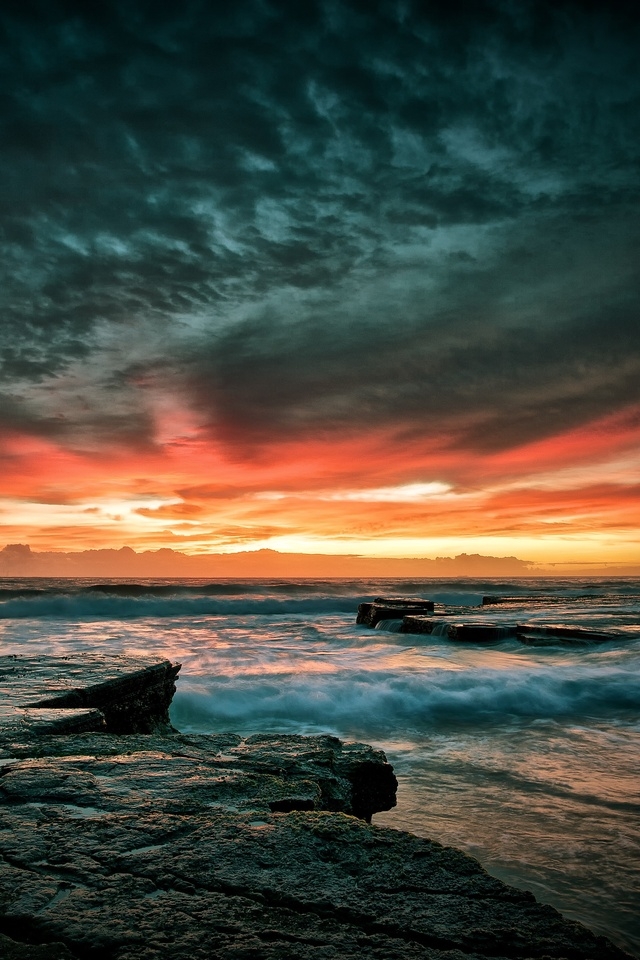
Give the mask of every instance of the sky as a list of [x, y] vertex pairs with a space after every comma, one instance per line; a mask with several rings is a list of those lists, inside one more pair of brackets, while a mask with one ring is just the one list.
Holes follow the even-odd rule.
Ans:
[[430, 4], [399, 0], [277, 0], [73, 3], [4, 1], [0, 13], [0, 229], [0, 543], [29, 543], [34, 550], [171, 549], [191, 554], [254, 550], [395, 557], [489, 555], [549, 563], [640, 563], [640, 121], [639, 18], [616, 4], [487, 0]]

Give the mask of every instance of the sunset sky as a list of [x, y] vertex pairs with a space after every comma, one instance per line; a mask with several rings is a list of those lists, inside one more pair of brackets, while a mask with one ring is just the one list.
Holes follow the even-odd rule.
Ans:
[[72, 551], [108, 547], [200, 553], [259, 549], [395, 557], [476, 553], [546, 562], [640, 562], [640, 18], [604, 4], [496, 2], [429, 4], [398, 0], [281, 0], [74, 3], [3, 3], [0, 18], [1, 219], [0, 544], [27, 543], [35, 550]]

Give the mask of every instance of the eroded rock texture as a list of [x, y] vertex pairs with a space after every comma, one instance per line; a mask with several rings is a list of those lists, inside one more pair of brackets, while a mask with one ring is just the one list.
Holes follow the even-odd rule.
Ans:
[[123, 738], [100, 734], [85, 734], [69, 737], [44, 737], [30, 746], [13, 744], [13, 761], [0, 768], [0, 802], [12, 804], [56, 804], [63, 814], [76, 817], [89, 811], [140, 813], [146, 810], [191, 815], [210, 810], [276, 812], [299, 810], [341, 811], [369, 821], [373, 813], [392, 808], [396, 802], [397, 781], [383, 753], [360, 743], [345, 744], [331, 736], [312, 737], [267, 735], [244, 738], [237, 736], [134, 735]]
[[314, 813], [269, 814], [216, 812], [182, 815], [142, 809], [139, 814], [45, 804], [0, 807], [0, 840], [4, 865], [0, 875], [0, 903], [4, 933], [17, 939], [27, 929], [33, 941], [63, 943], [73, 956], [137, 960], [161, 958], [309, 958], [313, 957], [440, 958], [521, 957], [614, 960], [624, 954], [577, 925], [566, 922], [554, 910], [488, 876], [476, 862], [460, 853], [400, 832], [372, 827], [346, 814]]

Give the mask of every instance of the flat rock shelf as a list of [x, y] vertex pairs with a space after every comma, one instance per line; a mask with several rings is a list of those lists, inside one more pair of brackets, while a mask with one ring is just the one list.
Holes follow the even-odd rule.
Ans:
[[[438, 617], [433, 616], [437, 605], [430, 600], [377, 597], [374, 601], [359, 604], [355, 623], [374, 629], [389, 629], [400, 633], [444, 637], [452, 641], [468, 643], [494, 643], [512, 637], [524, 644], [536, 646], [555, 645], [586, 645], [604, 643], [620, 642], [623, 638], [619, 632], [605, 633], [570, 624], [518, 623], [497, 623], [486, 619], [484, 611], [501, 604], [514, 607], [532, 603], [541, 603], [547, 598], [534, 596], [514, 598], [484, 596], [482, 605], [471, 610], [471, 619], [459, 623], [458, 618], [466, 612], [459, 607], [438, 603]], [[563, 598], [565, 602], [580, 603], [585, 597]], [[558, 602], [559, 598], [550, 598], [552, 602]]]
[[357, 958], [444, 960], [517, 959], [622, 960], [629, 955], [531, 896], [489, 876], [476, 861], [453, 848], [369, 823], [373, 813], [395, 806], [396, 778], [382, 751], [327, 736], [187, 736], [172, 730], [167, 713], [179, 666], [146, 658], [28, 659], [0, 657], [0, 955], [7, 960], [196, 960], [319, 960]]

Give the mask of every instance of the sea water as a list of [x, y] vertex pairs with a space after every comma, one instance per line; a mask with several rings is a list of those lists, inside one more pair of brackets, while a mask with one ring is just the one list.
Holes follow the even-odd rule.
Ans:
[[[0, 580], [0, 653], [64, 655], [83, 651], [151, 653], [183, 663], [171, 712], [173, 724], [183, 732], [239, 732], [327, 733], [383, 747], [399, 778], [398, 807], [374, 817], [374, 823], [408, 831], [459, 847], [477, 858], [489, 872], [534, 895], [640, 955], [640, 580], [428, 581], [151, 581]], [[481, 644], [451, 642], [446, 635], [403, 635], [392, 620], [373, 630], [355, 624], [357, 605], [378, 595], [414, 596], [436, 600], [436, 618], [465, 622], [567, 624], [615, 634], [610, 642], [574, 644], [555, 639], [542, 646], [528, 646], [514, 637]], [[484, 594], [522, 596], [522, 603], [481, 607]]]

